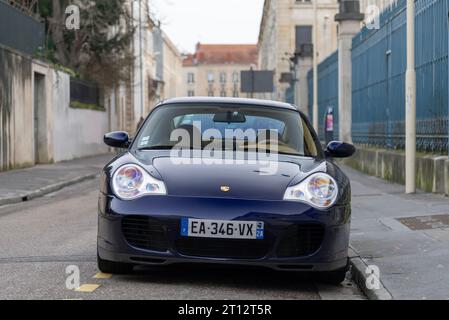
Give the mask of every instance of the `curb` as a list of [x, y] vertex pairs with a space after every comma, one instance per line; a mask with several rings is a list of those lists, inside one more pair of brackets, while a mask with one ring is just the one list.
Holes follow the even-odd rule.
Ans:
[[64, 188], [84, 181], [94, 179], [100, 176], [97, 172], [93, 174], [89, 174], [72, 179], [46, 186], [37, 190], [31, 191], [22, 195], [18, 196], [4, 198], [0, 198], [0, 206], [11, 204], [15, 204], [28, 201], [37, 198], [41, 197], [47, 194], [49, 194]]
[[366, 273], [368, 266], [363, 260], [357, 252], [351, 246], [349, 250], [350, 254], [349, 257], [350, 261], [352, 278], [359, 287], [368, 298], [370, 300], [393, 300], [393, 296], [391, 294], [386, 288], [379, 278], [380, 289], [369, 289], [366, 285], [368, 278], [371, 274]]

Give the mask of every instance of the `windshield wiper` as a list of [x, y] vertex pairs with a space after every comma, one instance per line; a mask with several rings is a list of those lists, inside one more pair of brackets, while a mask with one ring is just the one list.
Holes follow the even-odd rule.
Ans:
[[304, 157], [304, 155], [298, 153], [294, 153], [286, 152], [278, 151], [277, 154], [282, 155], [295, 156], [300, 157]]
[[142, 147], [137, 149], [138, 151], [142, 151], [159, 150], [170, 150], [174, 148], [174, 146], [170, 145], [154, 145], [156, 146], [152, 146]]
[[192, 147], [177, 146], [169, 145], [154, 145], [156, 146], [152, 146], [142, 147], [137, 149], [138, 151], [142, 151], [159, 150], [171, 150], [176, 147], [183, 150], [193, 150], [196, 148]]

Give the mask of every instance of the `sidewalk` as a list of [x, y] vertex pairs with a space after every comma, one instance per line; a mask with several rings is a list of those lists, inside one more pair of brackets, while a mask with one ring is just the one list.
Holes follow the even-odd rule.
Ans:
[[[348, 167], [341, 166], [351, 179], [353, 198], [353, 211], [351, 245], [367, 265], [377, 265], [380, 270], [380, 279], [394, 299], [449, 299], [449, 198], [432, 194], [419, 193], [415, 195], [405, 195], [403, 186], [392, 184], [374, 177], [362, 174]], [[412, 218], [404, 220], [398, 220], [398, 218]]]
[[109, 160], [113, 158], [114, 154], [102, 155], [55, 164], [45, 165], [40, 165], [26, 169], [9, 171], [0, 173], [0, 205], [22, 202], [53, 192], [69, 185], [85, 180], [94, 178], [99, 175], [101, 169]]

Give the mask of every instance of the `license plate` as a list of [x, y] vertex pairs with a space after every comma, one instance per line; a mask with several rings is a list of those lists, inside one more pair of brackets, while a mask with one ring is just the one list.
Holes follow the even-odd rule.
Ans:
[[181, 236], [186, 237], [216, 238], [227, 239], [249, 239], [260, 240], [264, 239], [264, 222], [236, 221], [208, 220], [184, 218], [181, 221]]

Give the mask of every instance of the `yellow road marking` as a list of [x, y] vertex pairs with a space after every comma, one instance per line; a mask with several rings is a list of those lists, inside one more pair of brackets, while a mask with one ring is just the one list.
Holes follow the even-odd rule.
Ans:
[[100, 285], [94, 284], [84, 284], [79, 287], [80, 288], [75, 289], [76, 292], [85, 292], [89, 293], [93, 292], [100, 287]]
[[97, 279], [109, 279], [113, 276], [111, 275], [113, 274], [101, 273], [102, 272], [98, 273], [92, 278]]

